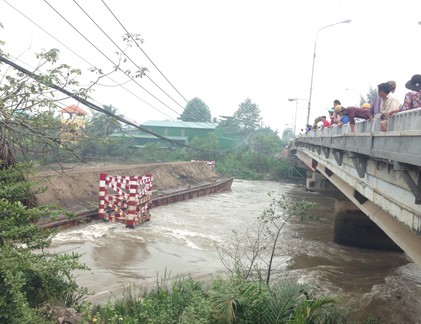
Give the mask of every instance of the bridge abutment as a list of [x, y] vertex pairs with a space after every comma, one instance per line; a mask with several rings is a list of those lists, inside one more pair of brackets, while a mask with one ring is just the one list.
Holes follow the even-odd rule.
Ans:
[[351, 201], [347, 200], [335, 199], [335, 211], [334, 234], [334, 242], [343, 245], [366, 248], [373, 249], [397, 251], [402, 251], [396, 243], [386, 235], [382, 229], [378, 226], [356, 206]]

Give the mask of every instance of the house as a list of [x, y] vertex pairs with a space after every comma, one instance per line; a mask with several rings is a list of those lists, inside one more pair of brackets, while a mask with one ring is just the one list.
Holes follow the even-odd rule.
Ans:
[[[194, 137], [207, 137], [210, 133], [214, 132], [218, 124], [217, 123], [203, 122], [189, 122], [178, 120], [154, 121], [151, 120], [139, 125], [156, 134], [161, 135], [173, 141], [181, 144], [188, 145]], [[136, 129], [130, 129], [125, 131], [111, 134], [112, 137], [131, 137], [133, 140], [136, 146], [142, 146], [148, 143], [162, 143], [166, 146], [177, 146], [177, 144], [166, 141], [155, 136]]]
[[[227, 149], [231, 149], [239, 146], [246, 141], [246, 137], [243, 133], [231, 134], [227, 134], [219, 127], [219, 123], [205, 122], [189, 122], [177, 120], [168, 120], [164, 121], [148, 121], [140, 125], [141, 126], [155, 133], [163, 136], [174, 142], [186, 145], [189, 145], [194, 137], [205, 138], [209, 136], [212, 132], [216, 135], [218, 143], [218, 148], [223, 150]], [[178, 144], [166, 141], [155, 136], [133, 128], [120, 132], [111, 134], [112, 137], [124, 137], [132, 139], [136, 146], [143, 146], [148, 143], [161, 143], [167, 147], [174, 147]]]
[[77, 141], [79, 136], [80, 137], [85, 134], [86, 124], [86, 116], [88, 113], [82, 108], [75, 105], [71, 105], [60, 109], [58, 112], [62, 114], [60, 119], [62, 127], [62, 131], [59, 137], [63, 140], [68, 141]]

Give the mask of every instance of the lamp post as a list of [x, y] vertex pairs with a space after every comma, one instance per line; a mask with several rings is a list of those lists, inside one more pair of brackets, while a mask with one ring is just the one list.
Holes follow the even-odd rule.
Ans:
[[294, 137], [296, 134], [296, 123], [297, 115], [298, 101], [302, 100], [307, 101], [307, 99], [295, 98], [290, 98], [287, 100], [291, 102], [295, 101], [296, 104], [295, 109], [294, 123], [293, 127]]
[[311, 105], [312, 92], [313, 86], [314, 68], [315, 64], [316, 52], [317, 40], [319, 32], [324, 29], [340, 24], [346, 23], [350, 23], [352, 19], [349, 19], [322, 27], [317, 31], [315, 40], [314, 45], [313, 57], [312, 66], [311, 78], [310, 85], [310, 89], [308, 103], [307, 123], [308, 124], [309, 124]]

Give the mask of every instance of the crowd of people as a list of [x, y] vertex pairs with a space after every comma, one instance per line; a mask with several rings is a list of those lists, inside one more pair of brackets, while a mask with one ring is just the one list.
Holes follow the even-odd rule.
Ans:
[[358, 107], [352, 106], [344, 107], [338, 99], [334, 100], [333, 104], [333, 108], [328, 109], [329, 117], [325, 116], [321, 116], [316, 118], [313, 125], [307, 125], [306, 132], [313, 130], [322, 129], [326, 127], [339, 126], [349, 123], [352, 134], [355, 132], [355, 122], [359, 119], [363, 120], [378, 119], [380, 122], [380, 128], [383, 132], [387, 131], [388, 119], [395, 114], [404, 111], [421, 107], [421, 75], [416, 73], [404, 86], [410, 90], [405, 96], [403, 102], [394, 96], [396, 88], [396, 81], [390, 81], [381, 83], [377, 86], [378, 94], [372, 103], [365, 103]]

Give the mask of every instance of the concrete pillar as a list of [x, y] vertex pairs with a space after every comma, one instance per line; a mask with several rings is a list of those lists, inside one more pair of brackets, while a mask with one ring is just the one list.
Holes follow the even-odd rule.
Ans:
[[350, 201], [336, 199], [335, 204], [334, 241], [334, 242], [340, 244], [350, 246], [373, 249], [397, 251], [402, 251], [376, 224]]
[[309, 191], [314, 192], [312, 191], [317, 192], [328, 195], [332, 195], [332, 194], [337, 192], [338, 190], [329, 180], [325, 178], [323, 174], [316, 172], [309, 171], [308, 173], [307, 171], [306, 185], [306, 189]]

